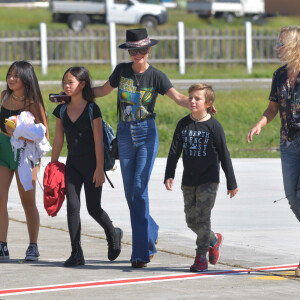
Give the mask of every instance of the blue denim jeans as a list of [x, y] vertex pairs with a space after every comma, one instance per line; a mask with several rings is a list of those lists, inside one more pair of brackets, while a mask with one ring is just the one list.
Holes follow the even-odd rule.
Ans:
[[300, 136], [296, 136], [293, 140], [288, 146], [284, 144], [280, 145], [281, 158], [283, 178], [284, 187], [286, 196], [289, 202], [290, 207], [293, 212], [300, 222], [300, 187], [299, 183], [300, 169]]
[[121, 169], [125, 194], [130, 212], [132, 232], [132, 248], [131, 263], [138, 260], [146, 263], [150, 261], [148, 257], [157, 252], [155, 245], [158, 235], [158, 226], [150, 215], [149, 210], [148, 185], [154, 162], [157, 153], [159, 141], [156, 125], [154, 119], [147, 119], [142, 121], [128, 122], [120, 121], [117, 128], [117, 132], [119, 155]]

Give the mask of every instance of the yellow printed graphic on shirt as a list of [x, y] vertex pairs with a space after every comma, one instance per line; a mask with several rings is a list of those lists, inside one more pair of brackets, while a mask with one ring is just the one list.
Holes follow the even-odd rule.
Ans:
[[133, 84], [133, 80], [131, 79], [125, 78], [121, 76], [119, 87], [119, 91], [118, 95], [120, 103], [121, 111], [121, 119], [124, 121], [144, 120], [149, 114], [147, 107], [151, 102], [153, 93], [153, 88], [143, 88], [137, 91], [137, 88]]

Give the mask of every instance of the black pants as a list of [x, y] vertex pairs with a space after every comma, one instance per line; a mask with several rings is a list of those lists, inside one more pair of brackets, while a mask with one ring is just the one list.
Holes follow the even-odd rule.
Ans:
[[93, 183], [93, 179], [96, 163], [95, 155], [78, 156], [68, 156], [67, 159], [65, 173], [67, 208], [67, 214], [68, 224], [71, 242], [72, 244], [80, 241], [81, 224], [80, 217], [80, 194], [83, 183], [85, 192], [87, 209], [89, 214], [102, 226], [107, 237], [114, 234], [114, 227], [108, 215], [101, 207], [101, 202], [102, 186], [95, 188], [95, 183]]

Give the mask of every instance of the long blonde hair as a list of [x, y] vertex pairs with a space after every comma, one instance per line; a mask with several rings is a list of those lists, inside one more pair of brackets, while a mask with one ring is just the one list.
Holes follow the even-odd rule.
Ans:
[[284, 55], [283, 60], [287, 63], [288, 69], [289, 69], [295, 73], [299, 73], [300, 69], [300, 26], [285, 26], [280, 29], [279, 36], [279, 41], [282, 42], [283, 46], [282, 47], [284, 51]]

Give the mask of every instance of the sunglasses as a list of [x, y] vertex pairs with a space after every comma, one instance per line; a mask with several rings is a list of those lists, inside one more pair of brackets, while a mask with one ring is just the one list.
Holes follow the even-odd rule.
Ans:
[[128, 50], [130, 56], [135, 56], [139, 53], [142, 55], [144, 55], [148, 53], [148, 48], [144, 48], [142, 49], [138, 49]]

